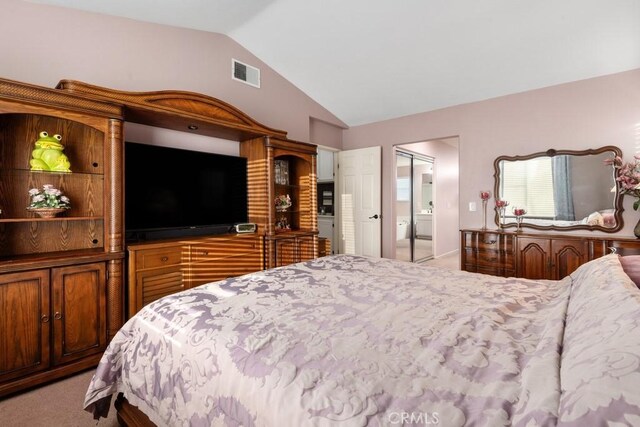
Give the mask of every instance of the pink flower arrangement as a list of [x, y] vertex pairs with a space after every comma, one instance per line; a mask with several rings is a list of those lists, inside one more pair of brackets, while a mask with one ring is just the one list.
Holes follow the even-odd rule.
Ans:
[[495, 203], [496, 208], [501, 209], [506, 208], [509, 204], [509, 202], [505, 200], [497, 199], [496, 198]]
[[526, 209], [522, 208], [514, 207], [513, 210], [513, 214], [517, 217], [524, 216], [526, 213]]
[[[633, 210], [638, 210], [640, 206], [640, 155], [635, 155], [633, 162], [624, 163], [621, 157], [617, 156], [604, 160], [604, 164], [612, 166], [617, 170], [616, 180], [619, 184], [618, 189], [619, 187], [620, 194], [627, 194], [637, 198], [633, 205]], [[611, 190], [614, 191], [615, 187]]]
[[490, 198], [491, 194], [489, 191], [480, 191], [480, 196], [481, 200], [486, 201]]
[[63, 195], [61, 191], [55, 188], [50, 184], [44, 184], [41, 190], [37, 188], [33, 188], [28, 191], [30, 198], [29, 208], [59, 208], [68, 209], [71, 207], [69, 198], [67, 196]]

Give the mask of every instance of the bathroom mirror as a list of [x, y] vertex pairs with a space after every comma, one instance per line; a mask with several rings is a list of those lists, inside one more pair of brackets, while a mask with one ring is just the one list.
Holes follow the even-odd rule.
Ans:
[[[500, 156], [494, 162], [494, 173], [495, 181], [494, 194], [498, 198], [509, 202], [502, 217], [497, 209], [495, 215], [495, 223], [502, 228], [516, 227], [516, 219], [512, 211], [513, 207], [522, 207], [527, 211], [520, 226], [544, 230], [574, 230], [578, 229], [614, 232], [622, 229], [622, 196], [618, 190], [615, 179], [616, 170], [611, 165], [605, 165], [604, 160], [616, 156], [621, 156], [621, 150], [613, 146], [606, 146], [601, 148], [579, 151], [551, 149], [547, 151], [524, 156]], [[490, 200], [490, 208], [495, 206]]]

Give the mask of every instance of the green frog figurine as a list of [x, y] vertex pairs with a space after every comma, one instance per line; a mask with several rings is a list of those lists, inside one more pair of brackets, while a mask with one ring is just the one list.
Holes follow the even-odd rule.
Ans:
[[69, 158], [62, 152], [65, 146], [60, 143], [62, 136], [57, 134], [51, 136], [45, 131], [39, 132], [39, 138], [35, 143], [35, 148], [32, 153], [32, 159], [30, 160], [31, 170], [36, 171], [71, 172]]

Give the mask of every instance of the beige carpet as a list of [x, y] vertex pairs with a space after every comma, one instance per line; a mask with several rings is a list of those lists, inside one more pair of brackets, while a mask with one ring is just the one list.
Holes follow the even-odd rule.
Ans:
[[456, 252], [445, 255], [444, 256], [428, 260], [420, 264], [425, 265], [440, 267], [449, 269], [454, 270], [460, 270], [460, 255], [458, 250]]
[[0, 400], [0, 427], [114, 427], [118, 426], [115, 409], [112, 404], [108, 419], [103, 418], [98, 421], [93, 420], [92, 415], [82, 409], [85, 392], [93, 374], [93, 370], [15, 395]]

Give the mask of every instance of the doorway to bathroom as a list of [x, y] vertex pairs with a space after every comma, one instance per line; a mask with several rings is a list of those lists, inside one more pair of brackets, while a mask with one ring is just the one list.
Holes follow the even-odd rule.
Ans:
[[396, 259], [412, 262], [422, 262], [434, 258], [434, 243], [433, 222], [435, 205], [434, 198], [434, 158], [403, 150], [396, 147], [396, 207], [395, 211], [396, 219]]

